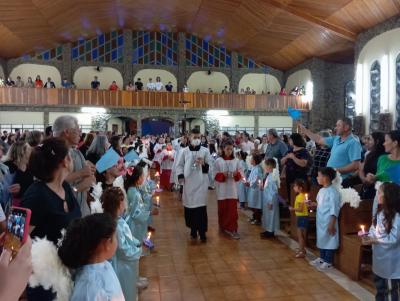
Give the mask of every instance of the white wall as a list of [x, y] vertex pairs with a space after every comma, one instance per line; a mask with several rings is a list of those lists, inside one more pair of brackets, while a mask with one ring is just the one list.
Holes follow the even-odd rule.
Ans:
[[73, 82], [74, 82], [77, 88], [84, 89], [90, 89], [94, 76], [97, 76], [100, 83], [100, 89], [108, 89], [112, 82], [112, 81], [116, 81], [117, 85], [121, 90], [123, 87], [123, 79], [121, 73], [117, 69], [109, 67], [101, 67], [101, 72], [97, 71], [95, 66], [86, 66], [78, 68], [74, 74], [73, 78]]
[[112, 117], [114, 118], [110, 118], [107, 123], [107, 130], [110, 131], [112, 130], [112, 125], [114, 124], [118, 125], [118, 134], [123, 134], [124, 128], [124, 124], [120, 118]]
[[294, 88], [295, 86], [299, 86], [299, 87], [303, 85], [306, 87], [308, 82], [312, 82], [312, 78], [310, 70], [306, 69], [302, 69], [295, 72], [289, 76], [286, 82], [285, 88], [287, 92], [288, 92]]
[[0, 111], [0, 123], [3, 124], [25, 124], [29, 125], [30, 124], [43, 125], [43, 121], [44, 121], [43, 117], [44, 113], [42, 112], [30, 112], [8, 111]]
[[200, 131], [203, 135], [205, 132], [205, 125], [203, 120], [199, 119], [193, 119], [190, 124], [191, 128], [195, 128], [193, 127], [198, 126], [200, 127]]
[[230, 87], [229, 80], [225, 74], [221, 72], [212, 72], [209, 76], [207, 71], [199, 71], [192, 73], [187, 82], [188, 87], [190, 92], [196, 92], [198, 88], [202, 93], [207, 93], [210, 87], [214, 93], [219, 93], [223, 90], [225, 86]]
[[259, 128], [271, 128], [288, 127], [292, 127], [293, 125], [293, 121], [291, 117], [285, 116], [260, 116], [259, 119]]
[[379, 61], [381, 68], [381, 112], [392, 112], [393, 116], [393, 126], [396, 118], [396, 59], [400, 52], [400, 27], [386, 32], [370, 40], [361, 51], [357, 61], [356, 82], [356, 113], [365, 116], [365, 125], [368, 132], [369, 128], [370, 116], [370, 70], [374, 61]]
[[219, 123], [221, 127], [234, 127], [237, 125], [240, 127], [254, 127], [254, 117], [252, 116], [238, 116], [224, 115], [226, 116], [221, 116], [217, 119], [219, 119]]
[[173, 91], [176, 92], [177, 90], [177, 80], [175, 76], [170, 72], [165, 70], [157, 69], [143, 69], [138, 72], [134, 77], [134, 82], [136, 82], [138, 78], [140, 78], [144, 85], [144, 90], [146, 90], [146, 86], [148, 82], [149, 78], [152, 78], [152, 82], [156, 82], [156, 77], [159, 76], [164, 86], [170, 81], [172, 83], [173, 87]]
[[57, 88], [61, 86], [61, 75], [57, 68], [53, 66], [34, 64], [20, 64], [11, 71], [10, 76], [14, 81], [17, 76], [21, 76], [22, 80], [26, 83], [29, 76], [31, 77], [33, 82], [38, 74], [39, 74], [44, 84], [46, 81], [49, 76], [55, 84]]
[[264, 90], [264, 93], [271, 92], [271, 94], [275, 94], [280, 92], [281, 86], [277, 78], [269, 74], [262, 74], [251, 73], [244, 75], [241, 79], [239, 83], [239, 88], [237, 92], [240, 92], [241, 89], [246, 89], [246, 87], [250, 87], [250, 88], [255, 90], [257, 94], [261, 94]]
[[55, 120], [56, 119], [60, 116], [66, 115], [70, 115], [76, 117], [78, 120], [79, 125], [91, 125], [92, 123], [92, 114], [88, 113], [72, 113], [54, 112], [49, 112], [49, 124], [53, 124]]

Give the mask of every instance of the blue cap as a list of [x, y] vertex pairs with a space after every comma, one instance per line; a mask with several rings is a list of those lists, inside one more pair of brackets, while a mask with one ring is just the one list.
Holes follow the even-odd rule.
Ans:
[[121, 158], [119, 154], [112, 148], [110, 148], [100, 159], [96, 164], [96, 168], [99, 173], [102, 173], [108, 169], [118, 164], [118, 162], [120, 159]]
[[294, 120], [297, 120], [301, 118], [301, 111], [297, 109], [293, 109], [293, 108], [289, 106], [288, 109], [288, 113], [290, 117]]

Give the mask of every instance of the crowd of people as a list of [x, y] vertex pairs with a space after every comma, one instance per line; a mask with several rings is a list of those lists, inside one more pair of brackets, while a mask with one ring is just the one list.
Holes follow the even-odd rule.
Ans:
[[[151, 244], [147, 233], [154, 230], [152, 223], [158, 212], [153, 200], [157, 181], [163, 190], [178, 190], [184, 210], [185, 223], [190, 232], [189, 240], [207, 243], [208, 224], [207, 205], [210, 190], [214, 190], [218, 204], [218, 222], [221, 233], [234, 240], [242, 238], [238, 226], [238, 210], [251, 210], [250, 224], [261, 226], [260, 239], [272, 239], [278, 233], [282, 211], [291, 211], [296, 215], [299, 247], [293, 257], [304, 258], [306, 254], [306, 242], [310, 209], [316, 209], [317, 246], [320, 250], [320, 256], [310, 263], [320, 271], [332, 269], [335, 251], [339, 246], [339, 228], [338, 224], [341, 196], [333, 183], [340, 177], [345, 187], [362, 186], [360, 194], [363, 199], [375, 198], [375, 203], [371, 228], [363, 238], [364, 244], [373, 244], [373, 268], [378, 296], [385, 296], [395, 293], [388, 279], [399, 279], [400, 265], [396, 253], [400, 251], [400, 239], [397, 234], [400, 224], [399, 188], [387, 168], [400, 167], [400, 132], [374, 133], [361, 139], [353, 134], [351, 120], [346, 118], [338, 120], [334, 131], [322, 131], [316, 134], [299, 124], [300, 133], [280, 134], [273, 128], [260, 138], [245, 133], [201, 133], [197, 128], [182, 136], [174, 138], [167, 135], [139, 137], [133, 133], [120, 136], [110, 132], [90, 132], [82, 135], [78, 122], [74, 117], [66, 115], [58, 118], [45, 131], [3, 132], [0, 142], [0, 233], [6, 230], [7, 203], [31, 210], [30, 237], [45, 238], [56, 246], [59, 258], [66, 268], [75, 271], [71, 300], [124, 299], [135, 300], [139, 290], [148, 286], [148, 279], [140, 276], [139, 261]], [[30, 250], [32, 242], [29, 238], [16, 257], [10, 261], [10, 251], [4, 250], [0, 260], [0, 300], [16, 300], [25, 289], [27, 300], [53, 300], [57, 293], [46, 285], [26, 286], [32, 268]], [[310, 185], [319, 185], [320, 189], [315, 200], [308, 199]], [[375, 182], [384, 182], [376, 191]], [[281, 181], [287, 184], [280, 189]], [[67, 229], [63, 236], [61, 229]]]

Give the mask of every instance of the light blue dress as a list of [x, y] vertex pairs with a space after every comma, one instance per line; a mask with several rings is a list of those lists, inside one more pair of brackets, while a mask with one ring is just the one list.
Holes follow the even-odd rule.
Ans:
[[117, 276], [108, 260], [100, 263], [86, 265], [78, 269], [76, 273], [74, 286], [70, 301], [124, 301], [125, 299]]
[[[262, 218], [262, 225], [265, 230], [269, 232], [274, 232], [280, 229], [280, 224], [279, 208], [278, 191], [278, 187], [277, 183], [273, 178], [272, 173], [267, 176], [267, 177], [262, 194], [263, 194], [263, 204], [262, 209], [263, 213]], [[272, 204], [272, 210], [268, 209], [268, 205]]]
[[[331, 186], [325, 188], [321, 188], [317, 196], [317, 214], [316, 218], [317, 234], [317, 247], [320, 249], [336, 250], [339, 246], [339, 235], [338, 218], [340, 209], [341, 197], [339, 192], [336, 188], [331, 185]], [[336, 225], [335, 223], [336, 232], [333, 236], [328, 233], [328, 226], [331, 220], [331, 216], [336, 216]]]
[[150, 213], [144, 202], [141, 194], [138, 188], [134, 187], [130, 187], [127, 192], [128, 206], [125, 216], [125, 220], [127, 223], [132, 233], [135, 238], [142, 242], [146, 235], [147, 229], [148, 224], [147, 224]]
[[[238, 198], [240, 203], [244, 203], [247, 202], [247, 193], [248, 188], [245, 184], [243, 180], [239, 180], [241, 181], [238, 181], [236, 185], [237, 185]], [[244, 174], [243, 175], [245, 178], [247, 175], [247, 164], [246, 162], [242, 160], [240, 163]]]
[[262, 169], [260, 165], [257, 165], [252, 167], [248, 181], [250, 183], [250, 187], [248, 189], [248, 194], [247, 199], [249, 208], [260, 209], [262, 208], [262, 192], [259, 187], [259, 181], [263, 182], [263, 173]]
[[121, 216], [117, 221], [117, 234], [118, 246], [115, 255], [112, 257], [111, 262], [119, 280], [124, 296], [126, 300], [132, 300], [136, 301], [137, 293], [137, 287], [136, 285], [138, 277], [139, 260], [142, 253], [141, 242], [133, 237], [128, 225]]
[[372, 245], [373, 257], [373, 272], [381, 278], [390, 279], [400, 279], [400, 215], [396, 212], [390, 233], [386, 232], [384, 224], [384, 215], [382, 211], [377, 214], [377, 223], [375, 228], [372, 224], [369, 232], [369, 236], [376, 239], [378, 241]]
[[[153, 180], [146, 180], [143, 185], [139, 188], [139, 190], [142, 196], [142, 198], [146, 208], [151, 212], [153, 207], [153, 199], [152, 201], [153, 196], [152, 191], [156, 188]], [[150, 213], [147, 223], [149, 225], [151, 225], [153, 221], [152, 215]]]

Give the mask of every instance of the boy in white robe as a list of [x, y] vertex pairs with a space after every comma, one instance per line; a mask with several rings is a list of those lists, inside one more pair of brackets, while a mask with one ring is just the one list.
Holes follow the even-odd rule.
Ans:
[[190, 136], [190, 145], [187, 147], [181, 150], [177, 161], [176, 170], [179, 182], [183, 187], [182, 201], [185, 209], [185, 218], [186, 226], [191, 229], [191, 237], [194, 241], [199, 235], [202, 242], [206, 242], [206, 234], [208, 226], [207, 211], [206, 207], [207, 203], [209, 180], [208, 175], [209, 169], [209, 165], [211, 161], [210, 154], [208, 149], [200, 145], [201, 141], [201, 135], [199, 129], [192, 129]]

